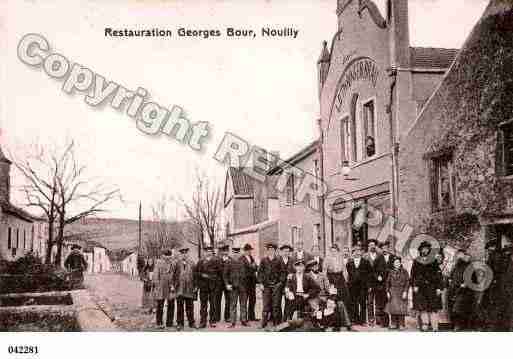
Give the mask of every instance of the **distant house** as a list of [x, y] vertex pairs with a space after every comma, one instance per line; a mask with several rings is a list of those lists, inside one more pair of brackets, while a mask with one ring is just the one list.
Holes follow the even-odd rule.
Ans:
[[117, 251], [109, 251], [108, 254], [110, 260], [112, 272], [121, 273], [125, 274], [133, 278], [137, 278], [139, 276], [138, 265], [138, 256], [137, 251], [133, 250], [126, 250], [122, 249]]
[[10, 178], [10, 170], [12, 162], [6, 158], [0, 147], [0, 258], [9, 261], [13, 261], [31, 252], [39, 257], [44, 258], [46, 246], [45, 236], [47, 229], [47, 223], [43, 220], [32, 215], [22, 209], [15, 206], [10, 202], [10, 191], [11, 187]]
[[[99, 242], [82, 238], [84, 236], [76, 235], [72, 235], [70, 236], [65, 236], [62, 251], [61, 265], [64, 265], [64, 261], [71, 252], [72, 246], [76, 244], [82, 247], [82, 251], [88, 264], [87, 273], [103, 273], [111, 271], [111, 262], [109, 257], [107, 254], [107, 248]], [[52, 250], [52, 260], [55, 259], [57, 249], [55, 246]]]

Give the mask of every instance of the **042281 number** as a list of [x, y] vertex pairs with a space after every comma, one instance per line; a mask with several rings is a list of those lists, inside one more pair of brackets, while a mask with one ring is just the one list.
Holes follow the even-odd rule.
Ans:
[[11, 354], [38, 354], [39, 352], [38, 346], [14, 346], [10, 345], [9, 347], [8, 345], [8, 353]]

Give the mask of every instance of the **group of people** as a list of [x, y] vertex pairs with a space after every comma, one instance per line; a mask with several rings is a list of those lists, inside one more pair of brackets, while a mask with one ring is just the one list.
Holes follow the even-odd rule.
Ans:
[[[156, 322], [161, 327], [172, 326], [176, 308], [176, 322], [178, 330], [183, 329], [186, 315], [189, 327], [196, 328], [193, 304], [198, 298], [200, 303], [199, 328], [214, 327], [223, 319], [233, 327], [237, 325], [248, 326], [248, 322], [261, 320], [260, 328], [272, 327], [278, 330], [352, 330], [354, 325], [377, 326], [392, 329], [405, 328], [405, 319], [409, 312], [409, 299], [411, 299], [419, 330], [438, 330], [438, 312], [445, 307], [456, 330], [509, 330], [512, 308], [510, 297], [513, 292], [513, 264], [510, 251], [500, 251], [488, 244], [488, 263], [494, 278], [486, 289], [478, 290], [468, 282], [468, 267], [471, 263], [468, 254], [462, 250], [457, 251], [455, 264], [449, 272], [444, 273], [445, 253], [432, 248], [430, 242], [422, 242], [418, 248], [419, 256], [413, 260], [410, 271], [404, 269], [401, 257], [394, 255], [389, 242], [379, 243], [369, 239], [365, 249], [360, 245], [341, 248], [333, 243], [325, 257], [321, 256], [319, 246], [314, 246], [310, 252], [305, 251], [301, 241], [293, 247], [287, 244], [279, 246], [274, 243], [265, 244], [266, 252], [258, 265], [253, 256], [251, 244], [240, 247], [220, 246], [216, 254], [213, 247], [204, 248], [204, 256], [195, 264], [189, 257], [187, 248], [180, 249], [177, 256], [169, 249], [154, 263], [147, 264], [143, 273], [151, 271], [152, 278], [145, 277], [145, 291], [151, 291], [156, 304]], [[262, 318], [257, 319], [255, 309], [257, 284], [262, 288]], [[482, 284], [486, 277], [479, 271], [472, 271], [471, 281]], [[163, 318], [164, 301], [168, 302], [167, 317]]]

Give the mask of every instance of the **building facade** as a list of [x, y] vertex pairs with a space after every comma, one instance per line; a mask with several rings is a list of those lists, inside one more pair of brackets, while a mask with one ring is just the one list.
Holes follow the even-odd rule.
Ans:
[[373, 212], [397, 217], [398, 205], [398, 145], [424, 104], [439, 84], [457, 53], [455, 49], [418, 48], [410, 46], [409, 31], [408, 0], [387, 1], [386, 12], [382, 14], [372, 0], [337, 0], [338, 29], [329, 45], [325, 41], [318, 64], [320, 107], [321, 157], [322, 177], [329, 191], [324, 197], [324, 208], [328, 209], [322, 221], [322, 235], [327, 244], [335, 242], [342, 246], [352, 246], [359, 243], [365, 247], [369, 239], [377, 239], [382, 232], [391, 230]]
[[477, 259], [483, 258], [485, 244], [492, 240], [500, 248], [513, 244], [513, 111], [513, 7], [511, 2], [493, 0], [465, 43], [460, 53], [438, 89], [426, 104], [418, 118], [407, 131], [401, 144], [399, 160], [400, 166], [400, 221], [413, 227], [417, 233], [426, 233], [457, 248], [465, 248]]

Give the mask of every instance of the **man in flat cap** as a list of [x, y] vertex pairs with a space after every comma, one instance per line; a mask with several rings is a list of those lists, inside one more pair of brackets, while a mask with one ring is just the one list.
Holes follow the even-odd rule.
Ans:
[[[286, 282], [288, 278], [292, 276], [295, 272], [294, 262], [291, 256], [292, 250], [293, 252], [293, 247], [287, 244], [284, 244], [279, 247], [280, 251], [280, 259], [282, 262], [282, 266], [285, 271], [283, 274], [283, 288], [285, 288]], [[284, 320], [286, 321], [292, 319], [293, 311], [292, 303], [284, 294]]]
[[[173, 325], [175, 306], [175, 302], [176, 294], [173, 279], [173, 275], [175, 268], [175, 263], [171, 249], [167, 249], [162, 252], [162, 256], [155, 262], [154, 276], [153, 278], [155, 290], [155, 297], [157, 306], [156, 315], [156, 323], [159, 328], [172, 327]], [[167, 301], [167, 313], [165, 323], [163, 322], [164, 306]]]
[[245, 268], [245, 273], [246, 277], [245, 281], [246, 285], [246, 292], [248, 299], [248, 305], [247, 309], [248, 321], [256, 321], [260, 320], [256, 318], [255, 310], [256, 302], [256, 289], [257, 279], [256, 275], [258, 267], [252, 253], [253, 248], [250, 244], [246, 243], [243, 248], [243, 255], [241, 258], [243, 264]]
[[[222, 287], [216, 294], [216, 321], [219, 322], [221, 321], [221, 309], [223, 308], [222, 303], [222, 298], [224, 297], [224, 322], [230, 322], [230, 318], [231, 308], [230, 304], [231, 296], [230, 292], [226, 288], [225, 282]], [[230, 261], [230, 254], [229, 256], [230, 245], [225, 244], [218, 247], [219, 252], [218, 256], [221, 263], [223, 273], [225, 272], [226, 266]]]
[[200, 291], [200, 328], [206, 328], [207, 324], [207, 313], [209, 321], [211, 327], [216, 327], [217, 320], [217, 302], [216, 297], [222, 289], [223, 282], [222, 275], [222, 262], [215, 256], [213, 247], [209, 246], [209, 247], [204, 248], [204, 257], [198, 262], [196, 270], [198, 287]]
[[283, 277], [284, 270], [283, 263], [277, 254], [277, 245], [273, 243], [266, 244], [267, 254], [261, 261], [258, 271], [258, 281], [263, 285], [263, 298], [262, 321], [261, 327], [264, 328], [267, 326], [270, 316], [272, 315], [273, 325], [276, 326], [280, 324], [282, 320], [282, 311], [281, 304], [284, 278]]
[[173, 280], [176, 291], [177, 313], [177, 330], [179, 331], [184, 328], [184, 309], [186, 314], [188, 322], [190, 328], [195, 328], [194, 309], [194, 301], [196, 297], [195, 274], [195, 265], [188, 255], [189, 248], [186, 247], [179, 249], [180, 257], [176, 262], [175, 269], [173, 276]]
[[247, 305], [246, 280], [246, 275], [244, 263], [242, 261], [239, 247], [232, 247], [232, 256], [226, 264], [224, 268], [224, 283], [230, 295], [230, 301], [231, 309], [230, 307], [231, 328], [236, 327], [237, 315], [237, 306], [239, 303], [240, 311], [240, 320], [242, 326], [248, 326], [247, 321]]

